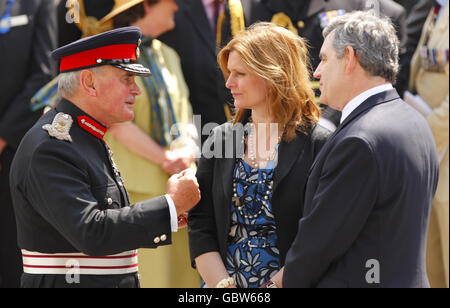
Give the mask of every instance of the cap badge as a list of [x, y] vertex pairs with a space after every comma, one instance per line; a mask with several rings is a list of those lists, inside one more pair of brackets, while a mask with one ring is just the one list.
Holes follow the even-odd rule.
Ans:
[[50, 136], [62, 141], [65, 141], [72, 142], [72, 139], [69, 133], [73, 123], [73, 120], [71, 116], [67, 114], [60, 112], [55, 117], [52, 123], [53, 124], [47, 124], [42, 127], [42, 128], [48, 132]]

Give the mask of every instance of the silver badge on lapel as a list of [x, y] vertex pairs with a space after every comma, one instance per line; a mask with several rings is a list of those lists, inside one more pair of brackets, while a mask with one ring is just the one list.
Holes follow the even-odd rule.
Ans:
[[72, 142], [72, 139], [69, 133], [73, 123], [73, 120], [71, 116], [67, 114], [60, 112], [55, 117], [52, 123], [53, 124], [47, 124], [42, 127], [42, 128], [48, 132], [50, 136], [55, 138], [59, 140], [65, 141]]

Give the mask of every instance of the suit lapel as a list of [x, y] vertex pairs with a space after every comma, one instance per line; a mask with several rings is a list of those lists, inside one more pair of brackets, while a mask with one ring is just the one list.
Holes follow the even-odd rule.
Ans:
[[221, 168], [221, 176], [224, 194], [224, 198], [225, 204], [231, 204], [232, 196], [232, 187], [233, 175], [234, 167], [236, 160], [234, 159], [222, 159], [220, 160]]
[[[275, 170], [274, 179], [274, 191], [281, 182], [288, 174], [297, 160], [307, 138], [303, 133], [297, 132], [297, 136], [291, 142], [287, 143], [284, 141], [280, 144], [278, 164]], [[233, 146], [233, 158], [218, 159], [220, 167], [221, 173], [222, 186], [224, 194], [224, 199], [225, 205], [230, 204], [232, 199], [232, 181], [235, 162], [241, 152], [243, 153], [243, 149], [237, 149]], [[239, 132], [231, 130], [224, 136], [224, 140], [231, 138], [233, 138], [233, 145], [236, 145], [235, 138], [241, 138]], [[236, 136], [232, 135], [236, 132]]]
[[278, 161], [278, 164], [275, 170], [274, 179], [274, 185], [273, 190], [276, 191], [277, 187], [281, 182], [287, 175], [293, 167], [298, 158], [306, 140], [306, 136], [301, 133], [297, 132], [297, 135], [291, 142], [287, 143], [284, 140], [280, 145]]
[[215, 36], [208, 21], [205, 10], [203, 6], [202, 0], [183, 0], [186, 1], [185, 9], [186, 13], [189, 17], [189, 19], [193, 24], [195, 29], [199, 34], [199, 35], [212, 54], [216, 57]]
[[[230, 209], [233, 194], [232, 187], [233, 175], [236, 159], [242, 157], [244, 152], [242, 141], [242, 138], [244, 133], [243, 126], [235, 126], [228, 122], [229, 127], [226, 129], [221, 141], [222, 145], [222, 152], [223, 158], [217, 160], [219, 165], [218, 168], [220, 172], [219, 178], [222, 183], [223, 195], [223, 201], [222, 205], [218, 211], [222, 211], [221, 216], [225, 218], [225, 221], [229, 221]], [[230, 148], [232, 152], [230, 154]]]
[[343, 128], [356, 119], [365, 111], [372, 108], [377, 105], [389, 102], [396, 99], [400, 98], [396, 90], [392, 89], [375, 95], [370, 97], [355, 109], [337, 128], [335, 132], [330, 136], [325, 145], [316, 158], [309, 171], [311, 173], [317, 162], [321, 160], [321, 157], [327, 153], [329, 145], [332, 144], [332, 140], [341, 132]]
[[392, 90], [385, 91], [377, 94], [370, 97], [360, 105], [352, 112], [350, 114], [344, 121], [336, 130], [337, 133], [344, 128], [349, 123], [359, 116], [362, 113], [368, 109], [372, 108], [377, 105], [385, 103], [400, 98], [396, 90], [392, 88]]

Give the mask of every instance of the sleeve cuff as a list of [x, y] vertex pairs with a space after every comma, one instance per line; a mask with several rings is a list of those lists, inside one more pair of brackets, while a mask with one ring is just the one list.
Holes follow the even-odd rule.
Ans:
[[178, 217], [177, 215], [175, 206], [173, 201], [171, 197], [167, 194], [166, 193], [165, 197], [169, 206], [170, 215], [171, 227], [171, 231], [173, 232], [177, 232], [178, 230]]

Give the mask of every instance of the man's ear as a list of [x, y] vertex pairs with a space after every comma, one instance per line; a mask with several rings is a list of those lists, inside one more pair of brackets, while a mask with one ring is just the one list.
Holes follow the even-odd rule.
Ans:
[[354, 48], [350, 46], [348, 46], [346, 47], [345, 56], [346, 62], [345, 73], [347, 74], [351, 74], [359, 64], [359, 59]]
[[80, 84], [83, 91], [88, 95], [93, 97], [97, 97], [97, 91], [95, 85], [96, 81], [96, 77], [94, 73], [90, 70], [85, 69], [81, 71], [80, 78]]
[[150, 11], [150, 6], [147, 1], [143, 1], [144, 10], [147, 15]]

